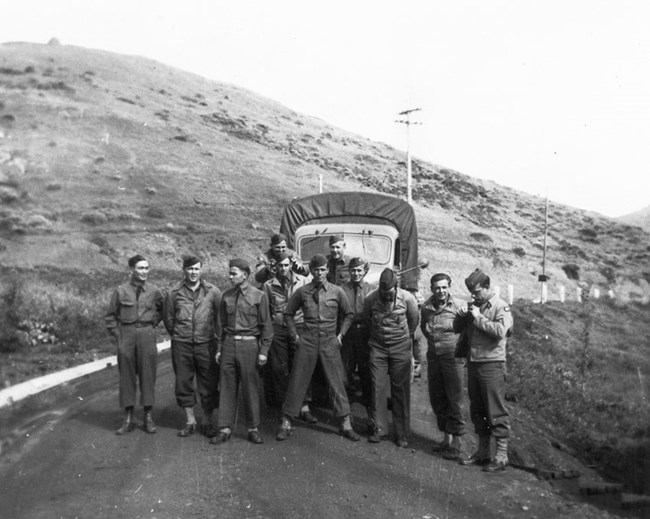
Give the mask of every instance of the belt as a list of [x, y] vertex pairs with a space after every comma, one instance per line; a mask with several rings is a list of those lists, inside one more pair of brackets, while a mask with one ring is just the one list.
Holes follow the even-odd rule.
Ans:
[[236, 340], [244, 340], [242, 341], [249, 340], [256, 340], [259, 338], [256, 336], [250, 336], [236, 335], [231, 336]]
[[131, 323], [123, 323], [122, 326], [134, 326], [137, 328], [141, 328], [153, 326], [153, 324], [152, 323], [144, 322], [135, 322]]
[[368, 326], [364, 323], [353, 323], [351, 326], [351, 328], [360, 329], [366, 329], [367, 327]]

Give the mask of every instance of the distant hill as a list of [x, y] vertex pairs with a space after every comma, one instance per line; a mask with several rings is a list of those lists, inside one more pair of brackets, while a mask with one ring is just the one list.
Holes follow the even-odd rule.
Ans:
[[650, 232], [650, 205], [640, 210], [617, 218], [617, 220], [626, 224], [631, 225], [635, 225], [640, 227], [644, 229], [645, 231]]
[[[389, 146], [339, 129], [319, 119], [293, 111], [269, 99], [233, 85], [212, 81], [147, 59], [63, 45], [56, 46], [12, 43], [0, 47], [0, 267], [57, 268], [73, 270], [124, 269], [125, 258], [136, 251], [149, 255], [155, 268], [178, 269], [180, 255], [191, 250], [205, 257], [211, 270], [223, 272], [227, 258], [237, 255], [252, 258], [267, 245], [269, 235], [277, 230], [283, 205], [294, 197], [317, 193], [321, 175], [326, 191], [373, 190], [403, 197], [405, 181], [404, 153]], [[416, 158], [413, 165], [414, 191], [422, 254], [432, 261], [421, 282], [425, 289], [432, 271], [448, 271], [455, 280], [454, 289], [463, 294], [461, 279], [478, 266], [489, 271], [498, 286], [515, 285], [515, 297], [537, 297], [544, 236], [544, 200], [491, 182], [474, 179], [460, 173]], [[578, 283], [614, 291], [620, 298], [644, 298], [650, 291], [650, 234], [638, 227], [564, 205], [550, 204], [546, 274], [550, 276], [549, 295], [554, 298], [563, 284], [571, 298]]]

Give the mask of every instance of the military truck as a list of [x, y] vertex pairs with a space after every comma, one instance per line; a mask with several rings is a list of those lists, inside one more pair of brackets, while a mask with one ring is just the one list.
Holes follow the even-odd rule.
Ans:
[[418, 263], [418, 240], [417, 227], [413, 208], [403, 200], [391, 196], [366, 192], [335, 192], [314, 195], [292, 200], [285, 208], [282, 217], [280, 231], [292, 242], [288, 244], [306, 262], [315, 254], [329, 254], [329, 238], [333, 235], [342, 235], [346, 243], [345, 254], [350, 257], [360, 256], [369, 262], [369, 270], [365, 279], [375, 286], [383, 269], [389, 267], [399, 273], [400, 287], [417, 294], [420, 269], [426, 267], [426, 262]]

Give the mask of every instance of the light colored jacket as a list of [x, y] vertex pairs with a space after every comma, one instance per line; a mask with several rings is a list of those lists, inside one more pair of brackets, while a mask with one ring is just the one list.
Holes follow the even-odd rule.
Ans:
[[506, 361], [506, 344], [513, 325], [513, 318], [509, 305], [494, 294], [489, 300], [480, 307], [480, 315], [474, 318], [468, 327], [470, 351], [470, 362]]

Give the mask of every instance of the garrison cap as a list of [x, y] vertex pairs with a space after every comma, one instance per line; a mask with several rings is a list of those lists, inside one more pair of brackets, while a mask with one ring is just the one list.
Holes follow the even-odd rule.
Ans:
[[229, 268], [237, 268], [242, 271], [248, 273], [246, 274], [250, 274], [250, 265], [244, 259], [236, 258], [235, 259], [231, 259], [229, 262]]
[[343, 236], [338, 234], [336, 235], [334, 235], [330, 236], [329, 240], [329, 244], [330, 246], [338, 242], [340, 242], [345, 241]]
[[482, 286], [487, 280], [489, 283], [489, 276], [482, 271], [481, 269], [477, 268], [465, 279], [465, 284], [470, 291], [480, 284]]
[[282, 242], [283, 241], [287, 242], [287, 239], [285, 235], [281, 233], [276, 233], [271, 236], [271, 242], [270, 240], [271, 245], [276, 245]]
[[321, 267], [327, 265], [327, 259], [324, 255], [320, 254], [315, 254], [311, 259], [309, 263], [309, 264], [310, 269]]
[[194, 256], [185, 256], [183, 259], [183, 269], [188, 268], [198, 263], [202, 264], [202, 262], [198, 257]]
[[389, 268], [385, 268], [382, 272], [380, 276], [379, 285], [380, 290], [389, 290], [397, 286], [397, 276], [393, 270]]

